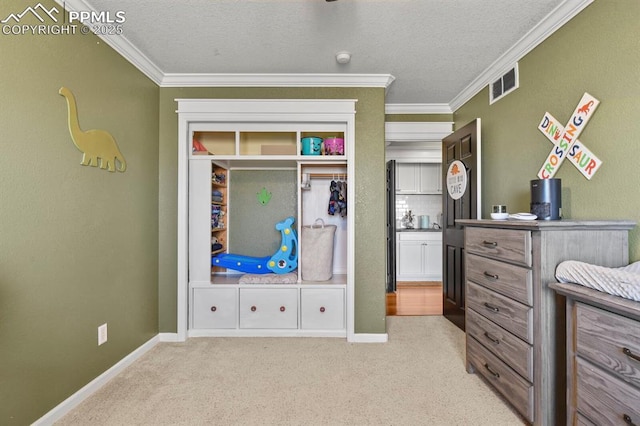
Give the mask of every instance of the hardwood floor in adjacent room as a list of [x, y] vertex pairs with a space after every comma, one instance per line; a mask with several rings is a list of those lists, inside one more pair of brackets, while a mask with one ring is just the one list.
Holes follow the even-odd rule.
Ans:
[[392, 316], [410, 316], [443, 315], [442, 288], [442, 282], [398, 282], [396, 292], [387, 294], [386, 299], [386, 314]]

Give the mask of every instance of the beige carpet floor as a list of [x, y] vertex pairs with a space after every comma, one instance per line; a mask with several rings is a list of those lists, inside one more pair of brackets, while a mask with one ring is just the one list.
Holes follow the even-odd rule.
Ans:
[[352, 344], [342, 339], [318, 338], [191, 338], [185, 343], [161, 343], [60, 420], [57, 425], [472, 425], [522, 425], [522, 421], [478, 376], [465, 373], [464, 334], [440, 315], [439, 316], [387, 317], [389, 338], [388, 343]]

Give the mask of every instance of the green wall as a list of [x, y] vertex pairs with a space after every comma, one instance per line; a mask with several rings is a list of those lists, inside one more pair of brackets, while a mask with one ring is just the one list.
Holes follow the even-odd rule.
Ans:
[[[604, 163], [590, 181], [583, 177], [573, 165], [566, 160], [555, 177], [562, 179], [563, 217], [574, 219], [623, 219], [640, 220], [637, 163], [640, 156], [640, 121], [637, 116], [640, 111], [640, 41], [640, 3], [636, 0], [600, 0], [593, 3], [519, 62], [520, 85], [517, 90], [490, 106], [486, 88], [455, 112], [456, 129], [479, 116], [482, 121], [482, 153], [483, 217], [487, 217], [492, 204], [506, 204], [510, 212], [529, 211], [529, 181], [536, 178], [537, 173], [553, 146], [536, 128], [546, 110], [565, 125], [585, 91], [602, 102], [579, 138]], [[640, 230], [637, 226], [630, 234], [630, 261], [640, 260]]]
[[186, 98], [293, 99], [357, 99], [356, 110], [356, 195], [355, 206], [356, 211], [355, 248], [356, 257], [355, 274], [355, 332], [360, 333], [386, 333], [385, 312], [385, 222], [384, 203], [385, 181], [384, 124], [384, 89], [380, 88], [160, 88], [160, 196], [160, 226], [159, 327], [162, 332], [176, 332], [177, 222], [177, 120], [175, 99]]
[[[157, 274], [158, 220], [158, 87], [99, 39], [91, 35], [2, 35], [0, 39], [0, 141], [2, 148], [0, 162], [0, 425], [28, 424], [36, 420], [158, 333]], [[68, 129], [66, 102], [57, 92], [62, 85], [71, 88], [77, 99], [82, 129], [105, 129], [112, 133], [127, 161], [126, 173], [111, 173], [97, 168], [79, 165], [83, 154], [73, 146]], [[0, 4], [1, 19], [36, 3], [25, 1], [10, 1]], [[97, 326], [108, 323], [108, 343], [97, 347]], [[42, 5], [61, 7], [52, 1], [44, 0]]]

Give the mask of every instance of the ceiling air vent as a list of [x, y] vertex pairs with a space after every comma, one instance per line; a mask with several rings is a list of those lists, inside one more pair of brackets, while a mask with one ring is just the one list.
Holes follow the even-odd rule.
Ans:
[[499, 78], [490, 84], [489, 88], [490, 92], [490, 105], [513, 91], [518, 88], [519, 84], [518, 73], [518, 66], [516, 62], [516, 65]]

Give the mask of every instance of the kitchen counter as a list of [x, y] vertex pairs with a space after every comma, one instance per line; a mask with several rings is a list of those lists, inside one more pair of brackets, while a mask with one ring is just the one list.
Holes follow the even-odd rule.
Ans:
[[423, 229], [419, 228], [410, 229], [404, 228], [396, 228], [396, 232], [442, 232], [442, 229], [427, 228]]

